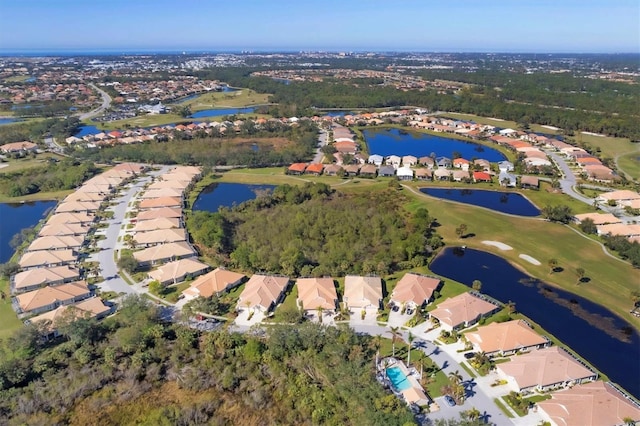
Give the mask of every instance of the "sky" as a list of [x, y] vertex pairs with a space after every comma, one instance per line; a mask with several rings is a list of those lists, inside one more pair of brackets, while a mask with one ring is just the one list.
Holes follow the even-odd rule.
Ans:
[[149, 50], [176, 51], [288, 51], [311, 50], [346, 51], [403, 51], [579, 53], [640, 53], [640, 0], [305, 0], [0, 0], [0, 51], [93, 50], [138, 51]]

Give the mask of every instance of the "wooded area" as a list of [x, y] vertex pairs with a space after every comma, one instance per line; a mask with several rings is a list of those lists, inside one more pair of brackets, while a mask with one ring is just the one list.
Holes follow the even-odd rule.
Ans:
[[31, 326], [23, 328], [6, 343], [0, 358], [0, 416], [8, 424], [146, 424], [150, 425], [235, 424], [261, 424], [398, 425], [415, 424], [406, 404], [392, 394], [386, 392], [374, 379], [375, 348], [370, 337], [357, 335], [347, 327], [324, 327], [311, 323], [295, 326], [275, 326], [263, 337], [228, 332], [222, 329], [206, 334], [177, 324], [162, 323], [157, 307], [137, 296], [130, 296], [124, 300], [119, 314], [100, 323], [87, 319], [62, 322], [60, 329], [64, 335], [60, 340], [44, 344], [39, 341], [37, 328]]
[[244, 271], [265, 271], [293, 276], [340, 276], [348, 274], [372, 274], [386, 275], [394, 271], [423, 266], [432, 250], [442, 245], [441, 237], [434, 230], [435, 221], [424, 207], [412, 215], [402, 207], [408, 201], [401, 190], [393, 188], [361, 195], [349, 195], [334, 191], [324, 184], [307, 184], [302, 187], [285, 185], [277, 187], [272, 194], [263, 196], [231, 209], [224, 209], [218, 213], [194, 212], [188, 220], [188, 229], [197, 244], [212, 251], [220, 260]]

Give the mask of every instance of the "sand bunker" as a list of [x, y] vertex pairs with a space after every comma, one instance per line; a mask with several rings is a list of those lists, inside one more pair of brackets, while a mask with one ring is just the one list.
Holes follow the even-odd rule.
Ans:
[[520, 254], [519, 257], [520, 258], [527, 261], [532, 264], [538, 266], [542, 264], [536, 259], [528, 255], [524, 254]]
[[512, 247], [506, 244], [500, 242], [494, 241], [488, 241], [484, 240], [486, 241], [482, 241], [483, 244], [493, 246], [498, 248], [499, 249], [504, 251], [513, 249]]

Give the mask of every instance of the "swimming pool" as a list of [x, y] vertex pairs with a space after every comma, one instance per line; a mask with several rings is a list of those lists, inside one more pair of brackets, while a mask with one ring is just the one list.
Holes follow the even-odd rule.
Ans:
[[408, 389], [412, 386], [403, 371], [399, 367], [395, 366], [396, 367], [386, 368], [386, 375], [390, 380], [393, 386], [396, 390], [401, 391]]

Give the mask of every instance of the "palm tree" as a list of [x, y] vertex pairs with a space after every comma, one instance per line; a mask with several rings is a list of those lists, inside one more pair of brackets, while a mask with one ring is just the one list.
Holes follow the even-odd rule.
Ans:
[[394, 327], [391, 327], [389, 333], [391, 334], [392, 338], [392, 356], [395, 357], [395, 344], [397, 340], [401, 338], [401, 334], [398, 326]]
[[577, 284], [579, 285], [582, 281], [582, 280], [585, 276], [585, 271], [583, 268], [579, 267], [576, 270], [576, 274], [578, 278]]
[[415, 337], [410, 331], [408, 334], [408, 339], [409, 345], [408, 352], [407, 365], [411, 364], [410, 363], [410, 356], [412, 347], [412, 343], [415, 339]]
[[324, 310], [322, 306], [318, 306], [316, 309], [317, 315], [318, 315], [319, 323], [322, 323], [323, 321], [323, 314]]
[[558, 266], [559, 263], [557, 259], [553, 258], [552, 258], [548, 260], [548, 265], [550, 269], [550, 273], [548, 274], [552, 274]]
[[476, 421], [480, 417], [481, 413], [476, 407], [472, 407], [472, 408], [466, 411], [465, 413], [468, 419], [472, 422]]
[[472, 284], [472, 287], [474, 291], [480, 292], [482, 287], [482, 282], [479, 280], [474, 280]]
[[459, 370], [457, 370], [454, 372], [449, 373], [449, 379], [452, 384], [453, 387], [455, 387], [461, 383], [463, 379], [462, 375], [459, 372]]

